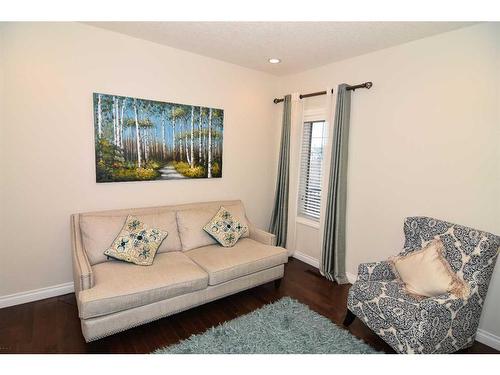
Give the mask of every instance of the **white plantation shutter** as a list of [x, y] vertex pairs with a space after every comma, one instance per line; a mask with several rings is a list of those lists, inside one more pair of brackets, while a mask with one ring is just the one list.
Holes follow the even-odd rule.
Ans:
[[299, 194], [298, 211], [298, 215], [315, 221], [319, 221], [321, 204], [321, 193], [323, 158], [325, 141], [325, 125], [324, 121], [316, 121], [312, 122], [304, 122], [303, 127], [300, 166]]

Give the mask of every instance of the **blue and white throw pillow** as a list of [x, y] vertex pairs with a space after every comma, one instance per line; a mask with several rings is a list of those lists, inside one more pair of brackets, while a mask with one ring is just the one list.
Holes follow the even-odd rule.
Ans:
[[248, 226], [241, 223], [239, 219], [235, 217], [223, 207], [220, 208], [216, 215], [202, 228], [215, 239], [224, 247], [231, 247], [235, 245], [241, 236], [248, 232]]
[[110, 257], [139, 265], [150, 265], [152, 264], [157, 251], [163, 240], [167, 237], [168, 233], [159, 229], [146, 227], [146, 225], [135, 217], [129, 215], [126, 220], [122, 229], [110, 247], [103, 253]]

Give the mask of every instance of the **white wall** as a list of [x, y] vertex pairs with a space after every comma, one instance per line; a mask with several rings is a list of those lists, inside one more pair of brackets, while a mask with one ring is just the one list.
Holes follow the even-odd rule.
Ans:
[[[242, 198], [247, 205], [249, 217], [261, 227], [267, 227], [272, 206], [282, 106], [271, 103], [274, 96], [292, 92], [312, 92], [342, 83], [375, 82], [371, 90], [359, 90], [353, 94], [348, 185], [347, 269], [354, 274], [358, 263], [386, 258], [402, 248], [402, 219], [408, 215], [429, 215], [500, 234], [500, 136], [499, 65], [500, 27], [494, 24], [474, 26], [332, 64], [296, 75], [278, 78], [244, 68], [81, 24], [0, 24], [0, 180], [0, 234], [2, 238], [0, 270], [0, 296], [71, 281], [69, 233], [69, 216], [72, 212], [187, 202], [195, 200]], [[224, 178], [213, 180], [96, 184], [94, 167], [92, 91], [225, 108], [224, 153]], [[483, 315], [482, 328], [500, 337], [500, 271], [497, 267]], [[298, 224], [295, 241], [298, 249], [313, 259], [319, 257], [320, 242], [314, 229]]]
[[[3, 38], [4, 32], [3, 34], [4, 25], [0, 22], [0, 125], [3, 123], [4, 115], [3, 109], [4, 107], [4, 59], [5, 61], [4, 54], [4, 43]], [[0, 146], [0, 150], [4, 148], [3, 138], [4, 140], [3, 131], [4, 126], [0, 126]], [[2, 192], [3, 186], [0, 179], [0, 203], [2, 203], [1, 197], [3, 196]], [[3, 206], [0, 205], [0, 212]]]
[[[6, 95], [1, 100], [6, 111], [1, 118], [0, 170], [1, 174], [1, 225], [0, 296], [64, 283], [72, 280], [69, 233], [69, 215], [74, 212], [211, 200], [241, 198], [247, 206], [248, 216], [259, 226], [267, 228], [272, 207], [278, 134], [275, 124], [275, 106], [272, 102], [276, 77], [208, 58], [77, 23], [5, 24], [1, 26], [3, 55], [0, 68], [5, 77], [4, 87]], [[95, 183], [92, 92], [98, 92], [221, 108], [225, 109], [223, 178], [210, 180], [138, 182], [102, 184]]]
[[[351, 84], [373, 81], [374, 85], [371, 90], [358, 90], [353, 92], [349, 151], [347, 220], [347, 271], [355, 275], [358, 263], [383, 259], [400, 251], [403, 239], [402, 226], [404, 216], [427, 215], [500, 234], [500, 116], [499, 112], [500, 62], [498, 51], [500, 44], [500, 24], [482, 24], [379, 51], [290, 76], [281, 79], [282, 94], [292, 92], [306, 93], [322, 90], [328, 86], [334, 87], [343, 82]], [[498, 263], [485, 307], [481, 327], [500, 338], [500, 267]], [[295, 248], [311, 257], [317, 257], [320, 251], [318, 242], [317, 249]], [[297, 225], [297, 237], [310, 238], [311, 228], [306, 234]]]

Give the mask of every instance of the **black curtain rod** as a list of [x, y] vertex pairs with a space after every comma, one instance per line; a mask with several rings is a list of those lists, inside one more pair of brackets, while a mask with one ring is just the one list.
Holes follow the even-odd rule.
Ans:
[[[350, 90], [355, 91], [356, 89], [363, 88], [369, 89], [373, 86], [372, 82], [366, 82], [361, 84], [349, 86], [348, 85], [347, 90]], [[327, 91], [319, 91], [321, 92], [317, 92], [306, 94], [300, 94], [299, 97], [300, 99], [317, 96], [323, 95], [327, 95]], [[284, 101], [284, 98], [276, 98], [272, 101], [276, 104]], [[332, 88], [331, 93], [335, 92]]]

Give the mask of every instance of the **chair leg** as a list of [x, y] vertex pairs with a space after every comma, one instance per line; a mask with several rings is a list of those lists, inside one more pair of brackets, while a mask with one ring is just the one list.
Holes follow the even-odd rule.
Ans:
[[356, 317], [348, 308], [343, 322], [343, 326], [348, 327], [350, 326], [355, 319]]
[[281, 284], [282, 279], [281, 278], [279, 279], [274, 280], [274, 285], [275, 289], [279, 289]]

